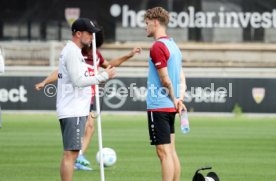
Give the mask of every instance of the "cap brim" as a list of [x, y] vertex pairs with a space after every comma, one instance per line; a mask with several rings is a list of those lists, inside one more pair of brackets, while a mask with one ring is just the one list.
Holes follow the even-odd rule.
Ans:
[[91, 28], [89, 32], [92, 33], [96, 33], [100, 31], [101, 31], [101, 29], [96, 27], [92, 27], [94, 28]]

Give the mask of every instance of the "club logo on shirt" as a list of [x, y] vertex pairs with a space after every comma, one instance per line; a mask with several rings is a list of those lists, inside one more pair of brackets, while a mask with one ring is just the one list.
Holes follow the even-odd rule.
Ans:
[[157, 66], [161, 65], [161, 62], [157, 62], [156, 64], [155, 62], [155, 66]]
[[61, 79], [62, 79], [62, 73], [58, 73], [58, 78]]

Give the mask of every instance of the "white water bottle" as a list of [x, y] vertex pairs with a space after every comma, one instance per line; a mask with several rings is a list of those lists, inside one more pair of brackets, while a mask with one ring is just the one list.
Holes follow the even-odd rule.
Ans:
[[182, 110], [180, 114], [180, 124], [182, 133], [185, 134], [189, 132], [190, 130], [188, 116], [187, 111], [183, 110]]

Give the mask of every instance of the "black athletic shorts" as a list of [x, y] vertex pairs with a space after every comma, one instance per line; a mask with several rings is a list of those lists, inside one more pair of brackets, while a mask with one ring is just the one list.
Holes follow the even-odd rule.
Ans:
[[171, 139], [170, 135], [173, 134], [174, 134], [175, 130], [174, 125], [175, 121], [175, 117], [176, 113], [174, 112], [156, 112], [148, 111], [148, 125], [150, 140], [150, 144], [152, 145], [169, 144], [171, 143]]
[[91, 112], [95, 111], [92, 109], [94, 108], [93, 104], [90, 104], [90, 112]]

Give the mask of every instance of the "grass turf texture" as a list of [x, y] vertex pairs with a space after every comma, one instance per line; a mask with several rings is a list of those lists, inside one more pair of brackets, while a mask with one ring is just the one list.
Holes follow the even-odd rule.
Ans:
[[[276, 122], [275, 118], [249, 118], [243, 116], [239, 117], [190, 117], [191, 132], [184, 136], [180, 131], [178, 118], [176, 124], [176, 132], [177, 148], [182, 166], [182, 181], [191, 181], [194, 173], [197, 168], [202, 166], [209, 165], [213, 166], [213, 171], [217, 172], [222, 181], [268, 181], [276, 179], [276, 144], [275, 140], [276, 136]], [[59, 173], [59, 166], [62, 153], [62, 144], [59, 123], [54, 115], [23, 115], [25, 114], [16, 115], [4, 114], [2, 118], [2, 127], [0, 130], [0, 181], [56, 181], [60, 180]], [[149, 145], [149, 141], [147, 129], [146, 116], [127, 115], [102, 115], [103, 139], [104, 146], [114, 148], [117, 153], [117, 162], [114, 167], [105, 168], [105, 176], [107, 181], [152, 181], [161, 180], [160, 165], [155, 153], [155, 148]], [[98, 143], [97, 134], [95, 134], [86, 157], [91, 161], [94, 171], [90, 172], [80, 171], [76, 171], [74, 175], [74, 180], [82, 181], [93, 180], [100, 180], [100, 171], [98, 166], [95, 161], [95, 157]], [[202, 173], [207, 174], [207, 170]]]

